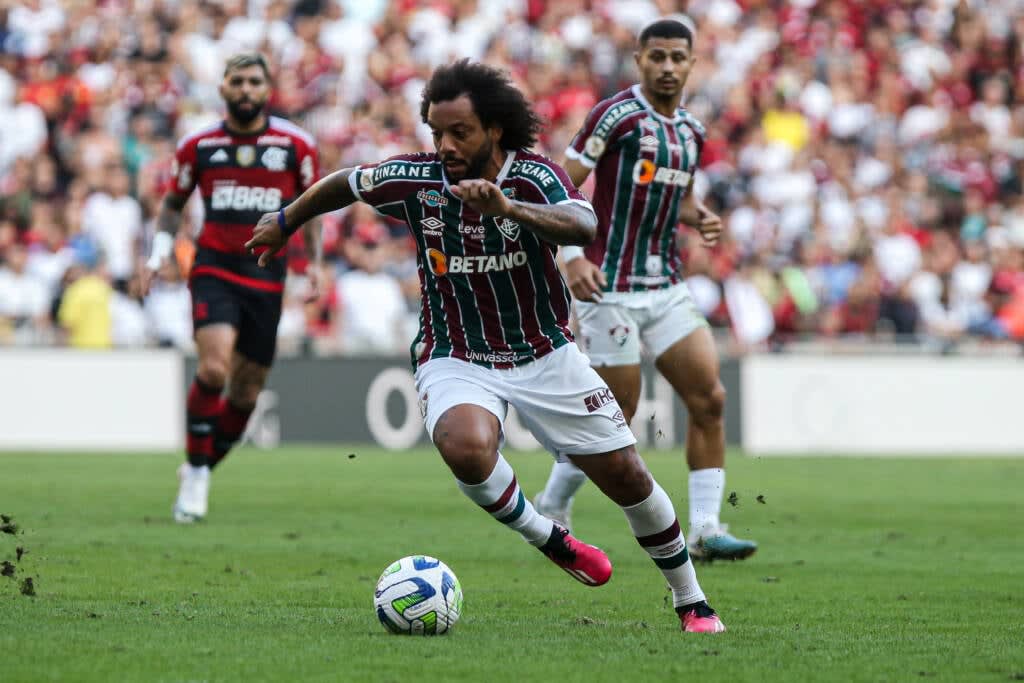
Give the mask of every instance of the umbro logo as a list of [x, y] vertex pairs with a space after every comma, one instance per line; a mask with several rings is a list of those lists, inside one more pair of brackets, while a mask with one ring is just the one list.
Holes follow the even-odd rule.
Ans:
[[641, 147], [646, 148], [657, 148], [659, 145], [659, 141], [657, 137], [653, 135], [645, 135], [639, 139], [639, 143]]
[[220, 148], [210, 156], [210, 163], [220, 163], [227, 162], [229, 157], [227, 153], [224, 148]]
[[442, 236], [442, 231], [445, 225], [443, 221], [433, 216], [422, 219], [420, 222], [423, 234], [434, 236]]

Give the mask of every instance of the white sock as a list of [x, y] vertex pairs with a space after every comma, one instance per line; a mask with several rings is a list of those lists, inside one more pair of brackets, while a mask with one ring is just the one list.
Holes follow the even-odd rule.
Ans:
[[467, 484], [458, 480], [458, 487], [472, 500], [491, 514], [498, 521], [519, 533], [529, 543], [535, 546], [541, 546], [549, 539], [554, 526], [552, 521], [538, 514], [531, 503], [524, 496], [518, 484], [512, 468], [499, 452], [496, 465], [486, 480], [478, 484]]
[[543, 502], [545, 507], [566, 510], [571, 504], [574, 496], [587, 480], [585, 473], [569, 461], [557, 461], [552, 468], [549, 478], [542, 493]]
[[716, 529], [720, 526], [720, 509], [725, 486], [725, 473], [723, 468], [710, 468], [690, 471], [689, 476], [689, 509], [690, 537], [691, 541], [706, 531]]
[[674, 608], [705, 600], [705, 596], [699, 585], [692, 562], [689, 558], [685, 540], [680, 530], [676, 514], [668, 494], [654, 481], [653, 491], [647, 499], [635, 505], [622, 508], [634, 535], [664, 575], [672, 591]]

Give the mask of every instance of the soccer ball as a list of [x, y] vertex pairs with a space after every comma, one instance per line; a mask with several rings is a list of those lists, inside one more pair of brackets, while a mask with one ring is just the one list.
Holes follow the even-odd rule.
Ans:
[[419, 555], [401, 558], [385, 569], [377, 583], [374, 602], [377, 615], [381, 623], [392, 632], [398, 634], [432, 635], [445, 633], [457, 622], [461, 614], [463, 603], [463, 593], [458, 579], [449, 567], [439, 560], [428, 556]]

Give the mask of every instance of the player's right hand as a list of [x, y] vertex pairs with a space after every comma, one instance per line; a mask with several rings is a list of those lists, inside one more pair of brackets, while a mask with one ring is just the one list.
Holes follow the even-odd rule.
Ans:
[[577, 300], [589, 302], [600, 301], [602, 297], [601, 293], [607, 282], [604, 272], [585, 257], [577, 257], [565, 264], [567, 283], [573, 295]]
[[278, 223], [277, 212], [264, 214], [259, 220], [253, 231], [253, 236], [244, 246], [252, 255], [257, 247], [268, 247], [265, 251], [259, 255], [258, 263], [259, 267], [266, 267], [277, 254], [283, 249], [287, 242], [287, 237], [283, 233]]

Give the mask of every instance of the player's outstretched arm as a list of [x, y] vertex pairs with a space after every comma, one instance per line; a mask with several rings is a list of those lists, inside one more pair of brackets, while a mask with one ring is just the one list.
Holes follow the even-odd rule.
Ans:
[[159, 207], [155, 221], [157, 230], [153, 240], [150, 256], [140, 275], [140, 282], [141, 296], [147, 295], [156, 274], [171, 255], [175, 239], [182, 221], [182, 211], [187, 200], [176, 194], [170, 192], [164, 198]]
[[309, 188], [284, 209], [278, 212], [263, 214], [253, 231], [253, 237], [244, 245], [251, 253], [255, 248], [263, 246], [269, 248], [259, 257], [259, 265], [264, 268], [278, 252], [284, 247], [290, 237], [304, 224], [317, 216], [349, 206], [357, 200], [349, 184], [349, 176], [355, 169], [347, 168], [335, 172], [323, 178]]
[[597, 219], [592, 210], [579, 203], [539, 204], [512, 200], [502, 193], [496, 184], [480, 179], [462, 181], [451, 188], [452, 193], [482, 215], [502, 217], [516, 221], [546, 241], [558, 245], [586, 245], [592, 242], [596, 235]]

